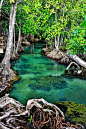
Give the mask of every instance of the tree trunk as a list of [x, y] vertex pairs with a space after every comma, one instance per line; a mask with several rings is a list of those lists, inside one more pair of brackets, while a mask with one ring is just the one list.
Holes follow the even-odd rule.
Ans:
[[[59, 47], [58, 48], [59, 45], [59, 36], [56, 35], [55, 40], [55, 47], [58, 51]], [[55, 14], [55, 21], [57, 24], [57, 9], [56, 7]]]
[[4, 0], [1, 0], [0, 4], [0, 8], [1, 8]]
[[21, 44], [21, 19], [20, 21], [20, 26], [18, 38], [18, 41], [16, 49], [16, 53], [18, 56], [18, 50], [19, 52], [24, 51], [24, 50]]
[[73, 55], [68, 55], [71, 59], [81, 66], [85, 68], [86, 68], [86, 62], [79, 57], [75, 54]]
[[16, 53], [18, 54], [18, 48], [20, 47], [21, 43], [21, 39], [20, 38], [21, 34], [21, 30], [19, 29], [18, 41], [16, 49]]
[[57, 49], [59, 49], [59, 36], [57, 36]]
[[34, 40], [34, 34], [31, 34], [30, 37], [30, 41], [33, 42]]
[[0, 5], [0, 17], [1, 15], [1, 11], [2, 5], [4, 1], [5, 0], [1, 0]]
[[55, 36], [55, 49], [57, 46], [57, 40]]
[[47, 6], [47, 0], [45, 1], [46, 3], [46, 8]]
[[55, 47], [58, 51], [59, 47], [59, 36], [56, 36], [55, 39]]
[[4, 1], [5, 0], [1, 0], [0, 3], [0, 37], [1, 35], [1, 11], [2, 5]]
[[15, 25], [14, 27], [14, 52], [15, 50]]
[[63, 35], [61, 33], [60, 38], [60, 46], [63, 45]]
[[10, 58], [12, 50], [13, 42], [13, 33], [15, 21], [16, 14], [17, 2], [16, 0], [15, 4], [12, 4], [11, 7], [10, 15], [9, 28], [9, 32], [7, 44], [5, 55], [0, 65], [0, 72], [2, 75], [15, 76], [15, 75], [12, 69], [10, 69]]

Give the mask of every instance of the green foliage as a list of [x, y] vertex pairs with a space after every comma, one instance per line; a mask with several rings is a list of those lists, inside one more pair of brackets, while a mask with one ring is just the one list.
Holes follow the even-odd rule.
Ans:
[[86, 42], [84, 38], [82, 36], [78, 35], [79, 36], [75, 36], [71, 38], [67, 44], [67, 45], [66, 49], [72, 53], [70, 54], [84, 53], [82, 52], [86, 51], [85, 47], [86, 49], [86, 43], [85, 45]]
[[69, 40], [65, 40], [68, 42], [67, 45], [66, 49], [72, 53], [70, 54], [77, 54], [85, 52], [86, 54], [86, 39], [84, 38], [86, 34], [86, 29], [85, 31], [86, 27], [86, 21], [83, 21], [81, 24], [81, 26], [84, 28], [76, 27], [73, 25], [71, 26], [77, 28], [71, 35], [71, 39], [68, 41]]
[[81, 25], [85, 30], [86, 28], [86, 20], [82, 22]]
[[10, 4], [15, 3], [15, 1], [14, 0], [10, 0]]
[[32, 121], [32, 114], [29, 120], [28, 118], [30, 124]]
[[[29, 15], [28, 16], [27, 23], [28, 21], [28, 26], [26, 25], [25, 24], [23, 32], [30, 34], [30, 33], [37, 34], [41, 37], [39, 38], [43, 37], [47, 40], [49, 40], [48, 44], [52, 38], [53, 40], [56, 35], [58, 36], [62, 35], [64, 40], [64, 41], [68, 42], [66, 49], [70, 51], [70, 49], [72, 49], [72, 53], [83, 52], [85, 47], [85, 41], [82, 36], [77, 35], [77, 33], [79, 28], [80, 22], [82, 22], [84, 18], [83, 19], [83, 14], [85, 14], [85, 8], [84, 10], [85, 5], [85, 1], [81, 1], [81, 2], [75, 0], [71, 1], [66, 0], [65, 3], [62, 0], [58, 1], [60, 0], [54, 1], [56, 0], [50, 1], [52, 0], [47, 0], [47, 4], [46, 2], [43, 4], [44, 1], [40, 1], [34, 0], [33, 4], [31, 5], [30, 3], [24, 8]], [[70, 36], [73, 32], [76, 37], [72, 37]], [[57, 13], [57, 19], [56, 19], [58, 22], [55, 21], [55, 16]], [[68, 40], [66, 39], [67, 35], [69, 37]], [[77, 32], [75, 32], [74, 33], [75, 29]], [[79, 41], [80, 39], [80, 43]], [[78, 20], [79, 19], [81, 20]]]
[[[20, 19], [21, 19], [22, 25], [22, 33], [27, 34], [32, 34], [37, 35], [41, 38], [40, 39], [43, 37], [47, 40], [52, 44], [51, 41], [54, 40], [55, 36], [56, 36], [60, 37], [59, 39], [60, 43], [59, 45], [64, 44], [66, 45], [66, 48], [67, 50], [72, 52], [72, 54], [77, 53], [75, 54], [79, 53], [84, 52], [86, 48], [85, 45], [85, 39], [83, 38], [86, 34], [86, 4], [85, 0], [80, 0], [82, 1], [76, 0], [65, 0], [65, 2], [62, 0], [33, 0], [33, 2], [29, 0], [24, 0], [24, 1], [19, 3], [17, 7], [17, 11], [16, 20], [19, 27], [20, 23]], [[10, 12], [10, 3], [6, 8], [5, 10], [6, 12]], [[80, 26], [82, 26], [84, 30], [83, 29], [82, 31]], [[18, 33], [18, 29], [16, 25], [16, 29]], [[61, 36], [64, 39], [61, 41]], [[15, 1], [13, 0], [13, 1], [11, 0], [11, 3]], [[5, 7], [6, 5], [2, 6]], [[4, 1], [7, 2], [7, 0]]]

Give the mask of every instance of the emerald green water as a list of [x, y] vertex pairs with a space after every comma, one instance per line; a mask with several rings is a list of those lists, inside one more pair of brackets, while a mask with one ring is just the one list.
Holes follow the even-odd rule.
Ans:
[[72, 101], [80, 103], [86, 105], [86, 80], [81, 79], [77, 78], [66, 78], [68, 77], [61, 75], [64, 74], [66, 66], [59, 64], [58, 62], [45, 57], [45, 56], [42, 52], [43, 44], [39, 43], [34, 43], [36, 44], [33, 44], [29, 47], [25, 47], [25, 52], [21, 54], [21, 58], [19, 60], [15, 61], [12, 62], [12, 66], [14, 69], [14, 70], [18, 72], [21, 77], [21, 79], [17, 82], [14, 84], [14, 88], [13, 89], [9, 94], [10, 94], [9, 96], [14, 98], [24, 104], [25, 106], [28, 99], [37, 98], [43, 98], [49, 102], [55, 103], [57, 101]]

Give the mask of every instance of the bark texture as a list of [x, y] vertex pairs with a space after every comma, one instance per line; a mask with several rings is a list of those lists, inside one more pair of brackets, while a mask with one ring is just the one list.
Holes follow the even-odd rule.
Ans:
[[1, 15], [1, 11], [2, 5], [4, 1], [5, 0], [1, 0], [0, 3], [0, 17]]
[[20, 21], [20, 26], [19, 30], [18, 41], [16, 49], [16, 54], [18, 54], [18, 52], [24, 51], [24, 50], [21, 44], [21, 19]]
[[86, 68], [86, 62], [79, 57], [75, 54], [73, 55], [68, 55], [71, 59], [81, 66], [85, 68]]
[[13, 33], [15, 21], [16, 14], [17, 2], [16, 0], [15, 4], [12, 4], [11, 7], [10, 15], [9, 28], [9, 32], [7, 44], [5, 55], [0, 65], [0, 71], [1, 75], [4, 75], [15, 76], [14, 72], [13, 72], [11, 68], [10, 70], [10, 58], [12, 50], [13, 42]]

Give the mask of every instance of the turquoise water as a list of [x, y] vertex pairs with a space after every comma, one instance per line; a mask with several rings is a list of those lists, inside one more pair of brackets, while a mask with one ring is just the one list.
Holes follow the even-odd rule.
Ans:
[[66, 66], [60, 64], [56, 61], [46, 58], [44, 54], [42, 52], [43, 44], [39, 43], [34, 43], [36, 44], [33, 44], [29, 47], [25, 47], [25, 52], [21, 54], [21, 58], [19, 60], [15, 61], [12, 62], [12, 66], [14, 69], [14, 70], [18, 72], [21, 77], [21, 79], [17, 82], [14, 85], [14, 86], [13, 90], [9, 93], [10, 95], [10, 97], [12, 97], [24, 104], [25, 106], [28, 99], [37, 98], [43, 98], [49, 102], [54, 103], [57, 101], [72, 101], [80, 103], [86, 105], [86, 80], [81, 79], [77, 78], [66, 78], [68, 77], [61, 75], [64, 74]]

